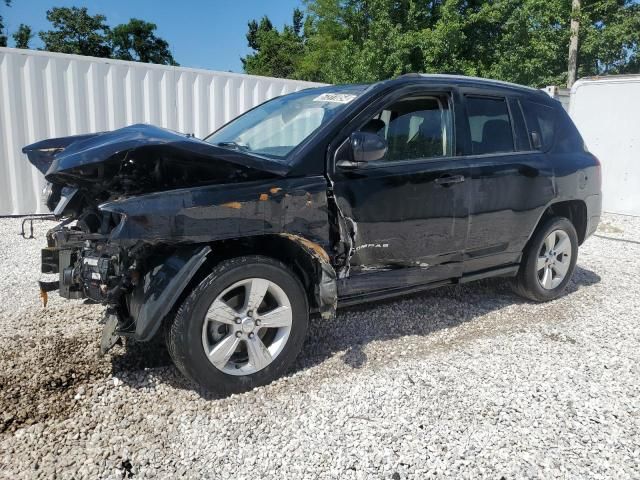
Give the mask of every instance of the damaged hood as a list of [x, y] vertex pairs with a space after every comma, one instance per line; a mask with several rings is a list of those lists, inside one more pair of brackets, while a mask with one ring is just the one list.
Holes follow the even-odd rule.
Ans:
[[46, 201], [48, 208], [59, 216], [72, 215], [81, 211], [86, 206], [95, 206], [107, 201], [158, 192], [217, 184], [231, 184], [284, 177], [291, 170], [289, 164], [228, 148], [220, 147], [179, 133], [149, 125], [134, 125], [114, 131], [45, 140], [22, 148], [30, 161], [45, 177], [51, 184], [51, 192]]
[[55, 180], [56, 175], [74, 172], [117, 159], [122, 160], [125, 156], [137, 153], [154, 154], [181, 161], [186, 165], [205, 162], [228, 163], [252, 170], [264, 172], [279, 176], [285, 176], [291, 167], [287, 163], [216, 146], [201, 140], [172, 131], [149, 125], [139, 124], [108, 132], [72, 136], [45, 140], [24, 147], [23, 151], [28, 157], [30, 162], [49, 179]]

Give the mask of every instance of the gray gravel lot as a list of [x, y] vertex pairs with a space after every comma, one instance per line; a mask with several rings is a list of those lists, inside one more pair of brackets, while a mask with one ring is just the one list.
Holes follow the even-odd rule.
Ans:
[[36, 224], [36, 240], [21, 240], [18, 219], [0, 219], [0, 292], [0, 476], [7, 478], [156, 478], [401, 478], [640, 478], [640, 218], [606, 215], [598, 232], [581, 248], [577, 271], [566, 296], [547, 304], [526, 303], [511, 293], [504, 281], [496, 280], [436, 290], [408, 298], [344, 311], [333, 321], [314, 320], [304, 352], [289, 376], [250, 392], [221, 399], [200, 394], [179, 375], [162, 349], [134, 344], [116, 347], [107, 357], [97, 358], [102, 307], [50, 297], [49, 305], [43, 310], [35, 282], [39, 275], [39, 252], [48, 223]]

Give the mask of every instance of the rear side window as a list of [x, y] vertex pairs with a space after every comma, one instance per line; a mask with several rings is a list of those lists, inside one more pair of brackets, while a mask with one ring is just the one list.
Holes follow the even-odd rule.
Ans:
[[547, 150], [552, 146], [554, 138], [555, 124], [555, 112], [551, 107], [527, 100], [523, 100], [522, 104], [532, 147], [536, 150]]
[[473, 154], [488, 154], [514, 151], [514, 144], [513, 131], [510, 120], [508, 107], [505, 99], [467, 96], [466, 101], [469, 125], [471, 137]]

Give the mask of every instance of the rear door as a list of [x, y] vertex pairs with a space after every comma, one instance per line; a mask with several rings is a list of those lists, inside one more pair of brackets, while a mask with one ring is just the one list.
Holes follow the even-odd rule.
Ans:
[[468, 189], [466, 179], [468, 167], [464, 159], [455, 155], [455, 114], [452, 92], [448, 90], [419, 89], [400, 97], [393, 96], [382, 103], [380, 107], [356, 119], [347, 134], [359, 130], [378, 134], [387, 141], [389, 148], [384, 158], [357, 168], [343, 168], [334, 165], [340, 160], [335, 157], [332, 177], [335, 196], [342, 212], [354, 224], [355, 240], [355, 253], [350, 261], [350, 277], [339, 284], [341, 296], [373, 291], [408, 287], [461, 276], [468, 221]]
[[523, 248], [548, 203], [555, 197], [553, 168], [535, 132], [532, 145], [531, 127], [527, 125], [522, 107], [523, 98], [492, 92], [488, 93], [476, 90], [463, 93], [467, 122], [465, 157], [469, 163], [470, 215], [464, 271], [470, 273], [499, 266], [506, 266], [519, 262]]

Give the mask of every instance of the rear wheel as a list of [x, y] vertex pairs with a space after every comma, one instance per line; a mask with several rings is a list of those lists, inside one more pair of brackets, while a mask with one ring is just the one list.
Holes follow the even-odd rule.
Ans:
[[168, 331], [167, 346], [176, 366], [188, 377], [208, 390], [224, 394], [244, 391], [270, 382], [284, 373], [293, 362], [301, 349], [308, 325], [308, 307], [305, 293], [298, 279], [280, 262], [261, 256], [247, 256], [224, 261], [194, 289], [179, 309]]
[[578, 241], [575, 227], [568, 219], [561, 217], [554, 217], [545, 221], [536, 231], [525, 249], [520, 269], [512, 283], [515, 292], [528, 299], [540, 302], [548, 301], [556, 298], [562, 294], [574, 271], [577, 259], [578, 249]]

